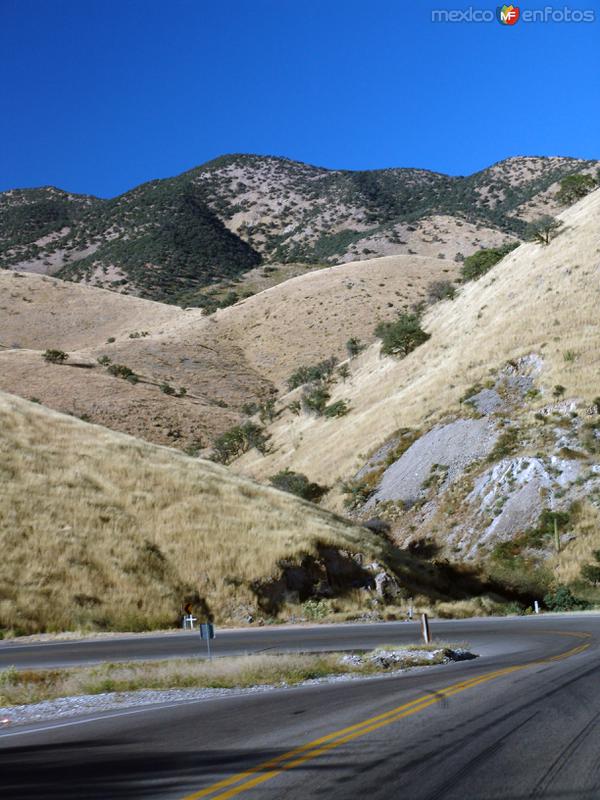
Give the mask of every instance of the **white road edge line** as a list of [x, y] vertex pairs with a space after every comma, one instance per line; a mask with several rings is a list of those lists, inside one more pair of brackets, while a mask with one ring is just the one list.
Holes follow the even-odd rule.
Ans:
[[204, 702], [205, 698], [200, 698], [196, 699], [183, 700], [167, 704], [153, 704], [146, 707], [133, 710], [113, 713], [108, 712], [94, 717], [87, 717], [83, 719], [75, 719], [65, 722], [47, 725], [26, 730], [8, 731], [4, 733], [0, 733], [0, 739], [22, 735], [32, 735], [45, 731], [100, 721], [107, 719], [133, 715], [153, 711], [158, 711], [196, 703]]

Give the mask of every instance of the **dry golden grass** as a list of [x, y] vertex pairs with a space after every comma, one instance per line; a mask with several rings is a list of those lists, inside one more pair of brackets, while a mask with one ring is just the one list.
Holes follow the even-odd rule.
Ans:
[[[0, 389], [27, 398], [34, 397], [55, 410], [82, 416], [93, 422], [161, 444], [179, 447], [208, 447], [214, 438], [239, 420], [238, 408], [244, 403], [269, 393], [271, 384], [248, 365], [240, 348], [233, 342], [219, 341], [214, 324], [197, 309], [188, 310], [43, 276], [0, 271]], [[106, 355], [115, 363], [124, 364], [148, 381], [134, 385], [110, 375], [96, 363], [98, 357]], [[61, 349], [71, 354], [65, 368], [45, 364], [40, 355], [47, 348]], [[183, 399], [164, 394], [159, 387], [162, 382], [188, 392]], [[89, 364], [90, 369], [78, 368], [72, 364]]]
[[[432, 338], [402, 361], [380, 356], [377, 343], [352, 362], [352, 379], [337, 385], [331, 399], [347, 398], [352, 412], [340, 419], [316, 419], [312, 417], [285, 415], [272, 426], [274, 452], [265, 458], [251, 452], [234, 464], [236, 469], [261, 478], [285, 467], [306, 473], [314, 481], [331, 483], [338, 478], [346, 479], [364, 463], [364, 457], [400, 427], [425, 427], [459, 406], [458, 401], [468, 387], [489, 377], [489, 370], [503, 365], [508, 360], [536, 351], [545, 360], [539, 381], [545, 391], [539, 404], [551, 402], [552, 389], [557, 383], [566, 387], [567, 397], [576, 397], [588, 402], [599, 393], [597, 377], [600, 360], [600, 329], [598, 325], [598, 266], [600, 255], [600, 191], [596, 191], [562, 214], [566, 227], [547, 248], [534, 244], [522, 244], [484, 277], [464, 287], [455, 301], [445, 301], [431, 308], [424, 318], [424, 326]], [[564, 353], [570, 350], [575, 354], [574, 361], [565, 360]], [[336, 502], [335, 494], [328, 496], [327, 503]]]
[[574, 539], [566, 544], [553, 560], [552, 565], [554, 574], [558, 583], [563, 584], [568, 584], [579, 579], [581, 568], [584, 564], [592, 564], [596, 563], [592, 552], [600, 549], [600, 511], [594, 506], [589, 503], [583, 503], [577, 515], [575, 524], [573, 528]]
[[[358, 663], [342, 661], [342, 653], [305, 654], [301, 653], [218, 658], [210, 662], [203, 659], [175, 659], [167, 661], [134, 662], [118, 664], [104, 664], [97, 666], [60, 669], [18, 671], [11, 668], [0, 672], [0, 706], [20, 705], [76, 695], [86, 695], [113, 692], [202, 688], [245, 688], [259, 686], [283, 686], [335, 675], [367, 675], [391, 671], [389, 666], [366, 659]], [[406, 657], [393, 665], [392, 669], [440, 664], [444, 662], [444, 650], [450, 646], [443, 644], [400, 646], [386, 648], [406, 651]], [[422, 657], [422, 651], [435, 652], [432, 658]], [[374, 654], [385, 649], [379, 647]]]
[[357, 337], [366, 343], [373, 342], [376, 322], [393, 318], [399, 312], [426, 298], [427, 286], [435, 280], [456, 278], [458, 263], [429, 257], [400, 255], [353, 262], [315, 271], [293, 278], [216, 313], [216, 328], [222, 341], [231, 340], [240, 346], [249, 362], [259, 373], [280, 384], [301, 364], [313, 364], [332, 355], [346, 359], [345, 342], [352, 337]]
[[295, 497], [236, 476], [223, 467], [70, 418], [0, 392], [0, 546], [3, 557], [0, 566], [0, 627], [26, 632], [96, 628], [134, 630], [173, 625], [184, 600], [198, 594], [218, 621], [241, 620], [257, 609], [252, 583], [280, 574], [279, 561], [298, 562], [304, 555], [317, 555], [320, 546], [334, 547], [386, 563], [386, 545], [375, 535]]

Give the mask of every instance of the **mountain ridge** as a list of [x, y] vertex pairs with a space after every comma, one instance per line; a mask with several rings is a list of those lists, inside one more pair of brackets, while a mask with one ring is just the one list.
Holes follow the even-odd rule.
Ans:
[[218, 157], [173, 177], [148, 181], [111, 199], [74, 195], [52, 187], [0, 192], [0, 267], [45, 273], [151, 299], [183, 305], [204, 305], [213, 285], [234, 288], [244, 273], [260, 265], [299, 263], [314, 265], [354, 261], [381, 255], [419, 254], [457, 261], [482, 247], [508, 243], [522, 236], [528, 220], [537, 213], [555, 213], [558, 208], [552, 197], [558, 180], [570, 174], [594, 169], [600, 162], [559, 157], [510, 157], [468, 176], [450, 176], [420, 168], [392, 167], [376, 170], [340, 170], [318, 167], [282, 157], [233, 154]]

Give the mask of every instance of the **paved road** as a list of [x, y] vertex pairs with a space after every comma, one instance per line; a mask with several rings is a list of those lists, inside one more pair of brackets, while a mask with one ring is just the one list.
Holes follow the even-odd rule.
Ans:
[[483, 656], [475, 661], [424, 669], [393, 677], [336, 683], [103, 715], [95, 719], [59, 725], [44, 724], [0, 735], [0, 771], [3, 797], [19, 800], [42, 797], [57, 800], [124, 798], [252, 798], [303, 800], [307, 798], [441, 800], [523, 800], [534, 797], [561, 800], [597, 800], [600, 796], [600, 759], [598, 748], [600, 729], [600, 616], [571, 617], [443, 623], [444, 639], [460, 631]]
[[[20, 644], [15, 640], [0, 643], [0, 668], [11, 666], [22, 668], [72, 666], [108, 661], [160, 659], [206, 655], [206, 643], [201, 641], [197, 632], [186, 632], [61, 642]], [[211, 647], [215, 656], [238, 655], [249, 653], [367, 649], [394, 642], [413, 642], [419, 637], [419, 622], [401, 622], [397, 623], [383, 623], [278, 627], [218, 631]], [[494, 644], [496, 629], [506, 629], [506, 621], [485, 619], [461, 621], [448, 620], [435, 622], [434, 632], [437, 638], [457, 642], [468, 639], [477, 633], [479, 644]]]

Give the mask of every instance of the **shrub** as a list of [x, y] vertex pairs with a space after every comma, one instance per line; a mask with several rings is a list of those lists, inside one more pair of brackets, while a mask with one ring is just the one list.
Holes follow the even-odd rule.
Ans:
[[107, 339], [107, 343], [114, 343], [116, 341], [115, 337], [112, 337], [112, 336]]
[[543, 601], [549, 610], [559, 612], [588, 609], [589, 605], [586, 601], [574, 596], [569, 588], [565, 586], [559, 586], [556, 590], [545, 595]]
[[276, 418], [277, 414], [275, 407], [275, 398], [269, 398], [259, 405], [259, 417], [262, 423], [271, 422]]
[[600, 584], [600, 564], [587, 564], [582, 566], [580, 573], [582, 578], [583, 579], [594, 585]]
[[563, 205], [570, 205], [583, 197], [596, 188], [596, 182], [592, 176], [585, 174], [568, 175], [560, 181], [560, 188], [556, 195], [556, 200]]
[[433, 303], [448, 299], [454, 299], [456, 291], [452, 282], [448, 280], [437, 280], [428, 285], [427, 294], [428, 302]]
[[350, 369], [347, 363], [343, 363], [337, 370], [338, 374], [342, 379], [344, 383], [350, 375]]
[[593, 555], [596, 563], [583, 565], [580, 572], [582, 578], [590, 583], [594, 585], [600, 584], [600, 550], [594, 550]]
[[68, 360], [69, 356], [67, 353], [61, 350], [53, 349], [47, 349], [42, 355], [42, 356], [46, 362], [56, 364], [64, 364]]
[[106, 355], [101, 355], [97, 360], [98, 363], [103, 366], [109, 366], [112, 362], [112, 360]]
[[348, 509], [355, 509], [363, 505], [373, 493], [374, 489], [365, 481], [350, 481], [342, 484], [342, 491], [346, 496], [344, 504]]
[[323, 415], [330, 418], [339, 417], [343, 416], [347, 414], [349, 410], [349, 406], [347, 401], [343, 400], [339, 400], [325, 407], [323, 411]]
[[277, 488], [312, 502], [318, 502], [328, 490], [328, 487], [322, 486], [316, 483], [310, 482], [306, 475], [286, 469], [269, 478], [272, 485]]
[[162, 392], [168, 395], [175, 395], [175, 389], [167, 383], [163, 382], [159, 387], [161, 391]]
[[113, 376], [128, 380], [132, 382], [137, 382], [138, 377], [133, 370], [128, 367], [124, 365], [118, 364], [109, 364], [107, 371]]
[[566, 388], [559, 384], [554, 386], [554, 388], [552, 393], [554, 398], [558, 398], [562, 397], [565, 393], [566, 392]]
[[365, 345], [356, 337], [351, 337], [346, 343], [346, 349], [349, 357], [351, 358], [356, 356], [365, 349], [366, 345]]
[[487, 458], [488, 462], [493, 462], [501, 459], [514, 453], [519, 445], [519, 431], [517, 427], [509, 426], [501, 433]]
[[235, 426], [218, 437], [214, 443], [214, 449], [211, 455], [212, 460], [227, 464], [235, 458], [254, 447], [262, 454], [267, 453], [267, 443], [269, 437], [261, 426], [249, 421], [243, 424]]
[[331, 377], [337, 363], [337, 359], [334, 355], [326, 359], [313, 366], [301, 366], [288, 378], [287, 383], [290, 390], [292, 390], [308, 383], [327, 380]]
[[402, 314], [395, 322], [383, 322], [378, 325], [374, 334], [382, 340], [381, 353], [387, 355], [398, 355], [403, 357], [430, 338], [430, 334], [426, 333], [421, 327], [419, 317], [414, 314]]
[[486, 273], [494, 266], [498, 263], [510, 252], [518, 246], [515, 242], [498, 248], [494, 248], [482, 249], [464, 259], [463, 265], [461, 269], [461, 274], [463, 281], [468, 281], [477, 279]]
[[288, 409], [295, 415], [300, 415], [302, 406], [301, 405], [300, 401], [296, 400], [293, 401], [288, 404]]
[[324, 412], [328, 401], [330, 398], [330, 394], [326, 388], [321, 385], [317, 385], [303, 394], [302, 400], [302, 404], [305, 410], [309, 412], [314, 412], [317, 416], [321, 416]]

